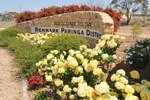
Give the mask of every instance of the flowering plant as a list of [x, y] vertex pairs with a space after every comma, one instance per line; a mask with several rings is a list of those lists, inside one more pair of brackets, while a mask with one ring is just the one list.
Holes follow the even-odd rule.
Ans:
[[124, 58], [125, 58], [125, 63], [130, 66], [132, 67], [139, 68], [143, 68], [147, 65], [149, 64], [150, 60], [150, 39], [144, 39], [146, 40], [141, 40], [136, 42], [135, 45], [132, 46], [125, 49], [125, 52], [126, 54]]
[[64, 51], [62, 52], [55, 50], [50, 51], [46, 58], [42, 60], [35, 64], [39, 67], [39, 73], [45, 76], [45, 78], [49, 85], [55, 87], [52, 89], [56, 90], [56, 93], [63, 99], [76, 99], [78, 100], [83, 99], [98, 100], [101, 98], [105, 99], [106, 98], [116, 98], [114, 97], [109, 95], [110, 88], [108, 84], [104, 81], [104, 75], [105, 75], [102, 69], [103, 66], [107, 65], [111, 66], [114, 65], [117, 58], [114, 51], [115, 51], [123, 41], [124, 39], [125, 38], [117, 35], [103, 35], [99, 41], [95, 48], [91, 49], [87, 48], [85, 45], [81, 45], [79, 49], [80, 50], [72, 50], [72, 49], [67, 52]]
[[150, 87], [150, 82], [146, 80], [142, 80], [141, 83], [136, 82], [136, 80], [140, 79], [140, 75], [138, 71], [134, 70], [130, 72], [131, 79], [130, 77], [130, 79], [126, 76], [126, 72], [122, 69], [120, 69], [116, 71], [116, 73], [111, 76], [112, 86], [111, 85], [112, 90], [111, 88], [110, 94], [113, 96], [115, 96], [121, 100], [149, 100], [150, 98], [150, 89], [149, 91]]
[[42, 75], [40, 75], [37, 71], [35, 74], [31, 76], [28, 80], [29, 88], [32, 89], [37, 89], [38, 87], [43, 85], [46, 84], [46, 80], [44, 79]]
[[50, 39], [55, 36], [60, 36], [60, 34], [56, 34], [51, 32], [43, 34], [40, 33], [34, 34], [25, 33], [27, 34], [18, 34], [17, 38], [19, 38], [23, 40], [23, 41], [27, 41], [34, 45], [39, 45], [39, 46], [43, 44], [47, 39]]

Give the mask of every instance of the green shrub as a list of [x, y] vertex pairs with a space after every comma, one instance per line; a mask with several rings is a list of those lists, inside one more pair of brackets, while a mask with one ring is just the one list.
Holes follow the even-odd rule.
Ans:
[[4, 47], [10, 50], [14, 56], [17, 64], [21, 70], [21, 71], [25, 77], [30, 77], [33, 73], [37, 72], [38, 68], [35, 65], [35, 63], [41, 59], [42, 57], [43, 59], [43, 54], [39, 49], [37, 46], [30, 44], [31, 43], [27, 41], [25, 42], [24, 42], [20, 39], [18, 39], [16, 38], [17, 34], [21, 33], [24, 34], [21, 30], [9, 28], [1, 31], [0, 32], [0, 46], [3, 47]]
[[[16, 29], [9, 28], [7, 29], [1, 30], [0, 33], [0, 46], [3, 47], [8, 47], [9, 43], [10, 45], [11, 40], [14, 40], [14, 39], [17, 35], [18, 33], [22, 33], [23, 35], [23, 31]], [[12, 41], [12, 42], [13, 42], [14, 41]]]
[[44, 54], [48, 54], [50, 51], [51, 50], [67, 51], [70, 49], [74, 49], [75, 50], [79, 49], [79, 46], [82, 45], [86, 45], [88, 44], [86, 40], [76, 35], [70, 34], [64, 34], [58, 37], [54, 37], [51, 39], [46, 40], [42, 46], [41, 45], [41, 49], [46, 53]]
[[11, 40], [9, 45], [8, 48], [10, 50], [11, 50], [15, 57], [16, 63], [17, 61], [17, 66], [19, 66], [23, 75], [28, 78], [29, 77], [35, 73], [35, 71], [36, 73], [38, 69], [35, 64], [36, 64], [36, 62], [40, 60], [42, 57], [43, 59], [43, 54], [37, 46], [30, 44], [30, 42], [23, 42], [22, 40], [18, 39], [13, 39], [15, 40]]
[[7, 36], [12, 37], [16, 37], [18, 33], [24, 33], [24, 32], [18, 29], [10, 28], [6, 28], [8, 29], [5, 29], [1, 31], [0, 32], [0, 37], [4, 37], [6, 36], [9, 37]]
[[142, 39], [144, 40], [136, 41], [135, 45], [132, 46], [125, 49], [125, 54], [126, 52], [125, 59], [125, 63], [130, 66], [136, 68], [143, 68], [149, 64], [150, 60], [150, 39]]

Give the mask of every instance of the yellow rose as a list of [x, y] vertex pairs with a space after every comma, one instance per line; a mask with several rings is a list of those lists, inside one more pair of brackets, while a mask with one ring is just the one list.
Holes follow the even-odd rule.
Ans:
[[93, 75], [99, 76], [103, 74], [103, 72], [101, 68], [95, 68], [93, 71]]
[[101, 82], [101, 83], [95, 86], [95, 93], [98, 95], [100, 95], [104, 93], [108, 93], [110, 88], [108, 84], [105, 82]]
[[93, 50], [89, 56], [92, 57], [96, 56], [97, 54], [98, 56], [98, 52], [94, 50]]
[[119, 81], [119, 77], [115, 74], [114, 73], [111, 77], [111, 81]]
[[47, 82], [49, 82], [53, 80], [52, 76], [50, 75], [45, 75], [45, 78]]
[[71, 50], [70, 48], [69, 53], [72, 57], [75, 53], [76, 52], [72, 49]]
[[70, 95], [69, 98], [70, 100], [74, 100], [75, 98], [75, 96], [74, 95]]
[[112, 58], [117, 59], [117, 56], [115, 55], [112, 56], [114, 57]]
[[117, 69], [116, 75], [118, 75], [125, 76], [126, 74], [126, 73], [123, 69], [119, 69], [118, 71]]
[[42, 61], [42, 65], [47, 65], [47, 59], [45, 59]]
[[78, 72], [82, 74], [83, 72], [83, 68], [81, 67], [77, 67], [78, 71]]
[[75, 69], [76, 66], [77, 68], [78, 64], [78, 63], [76, 59], [72, 59], [72, 60], [68, 62], [68, 67], [72, 68], [70, 69]]
[[76, 54], [76, 58], [80, 59], [81, 60], [85, 59], [84, 58], [82, 54]]
[[57, 64], [60, 68], [66, 66], [64, 62], [59, 61]]
[[55, 76], [58, 72], [58, 66], [56, 65], [53, 67], [51, 67], [52, 72]]
[[74, 72], [76, 75], [79, 74], [79, 71], [77, 67]]
[[97, 100], [103, 100], [103, 97], [102, 96], [98, 96], [94, 99]]
[[138, 97], [133, 95], [130, 93], [128, 93], [125, 98], [125, 100], [139, 100], [139, 98]]
[[58, 86], [62, 85], [63, 83], [63, 81], [59, 79], [55, 79], [54, 82], [55, 85]]
[[75, 84], [76, 83], [78, 82], [78, 78], [74, 77], [72, 77], [71, 83]]
[[111, 96], [111, 99], [109, 100], [117, 100], [119, 99], [115, 96]]
[[86, 90], [84, 89], [78, 89], [77, 94], [78, 92], [79, 97], [86, 97]]
[[58, 69], [58, 73], [65, 73], [65, 69], [63, 67]]
[[125, 87], [125, 85], [124, 84], [120, 82], [116, 82], [115, 85], [115, 86], [118, 90], [122, 90], [121, 89], [123, 90]]
[[120, 77], [120, 82], [124, 84], [128, 84], [128, 80], [124, 77]]
[[147, 97], [147, 91], [141, 91], [140, 94], [142, 100], [147, 100], [146, 97], [147, 99], [146, 95]]
[[92, 97], [94, 93], [94, 89], [91, 87], [89, 85], [86, 89], [86, 94], [89, 98], [93, 98]]
[[139, 93], [141, 92], [141, 90], [140, 86], [136, 86], [135, 89], [136, 92]]
[[88, 72], [92, 71], [94, 68], [89, 64], [83, 68], [86, 70], [84, 71]]
[[64, 55], [61, 54], [60, 56], [60, 60], [63, 61], [64, 61]]
[[41, 66], [42, 61], [38, 61], [40, 62], [36, 63], [36, 66]]
[[146, 96], [147, 94], [147, 100], [150, 100], [150, 91], [147, 91]]
[[79, 48], [80, 51], [86, 50], [87, 48], [87, 46], [85, 45], [81, 45]]
[[99, 40], [99, 43], [96, 45], [100, 48], [102, 48], [105, 44], [106, 43], [103, 39], [103, 41]]
[[140, 77], [139, 72], [135, 70], [134, 70], [130, 72], [131, 77], [135, 79], [139, 79]]
[[150, 82], [147, 81], [145, 84], [145, 85], [148, 89], [150, 86]]
[[108, 58], [108, 54], [106, 53], [107, 54], [102, 54], [102, 59], [105, 60]]
[[53, 54], [58, 54], [60, 52], [57, 50], [51, 50], [50, 53]]
[[66, 92], [62, 91], [60, 97], [63, 99], [67, 98]]
[[78, 89], [74, 87], [73, 90], [75, 92], [77, 92]]
[[118, 39], [119, 37], [119, 35], [113, 35], [114, 40], [115, 39]]
[[79, 76], [78, 79], [78, 83], [83, 83], [84, 79], [84, 77], [83, 76]]
[[67, 93], [70, 92], [71, 92], [72, 89], [67, 85], [66, 84], [63, 88], [63, 91]]
[[77, 95], [78, 93], [79, 97], [86, 97], [88, 95], [86, 93], [87, 83], [79, 83], [78, 86]]
[[108, 41], [107, 44], [110, 48], [113, 48], [117, 46], [117, 44], [113, 42]]
[[89, 67], [90, 65], [93, 69], [97, 67], [98, 65], [98, 61], [96, 60], [91, 60], [89, 64]]
[[106, 35], [102, 35], [101, 38], [102, 40], [106, 40], [110, 39], [111, 35], [107, 34]]
[[148, 88], [150, 87], [150, 82], [144, 79], [140, 82]]
[[83, 68], [84, 67], [88, 65], [88, 60], [86, 59], [84, 59], [82, 63]]
[[130, 85], [126, 85], [124, 90], [125, 90], [126, 93], [134, 93], [134, 88]]
[[101, 48], [97, 46], [93, 49], [98, 52], [100, 49]]

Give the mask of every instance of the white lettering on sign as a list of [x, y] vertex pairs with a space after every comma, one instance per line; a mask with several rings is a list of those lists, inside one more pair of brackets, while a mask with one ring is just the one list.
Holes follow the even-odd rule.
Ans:
[[31, 27], [31, 32], [34, 33], [44, 33], [48, 32], [61, 33], [65, 33], [76, 34], [81, 36], [93, 38], [98, 40], [102, 35], [102, 33], [96, 30], [85, 29], [73, 28], [59, 28], [45, 27]]

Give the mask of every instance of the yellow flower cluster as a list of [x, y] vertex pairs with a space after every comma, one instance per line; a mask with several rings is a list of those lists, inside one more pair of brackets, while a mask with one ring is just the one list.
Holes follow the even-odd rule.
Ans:
[[[111, 77], [111, 81], [115, 82], [114, 85], [118, 92], [118, 90], [123, 94], [121, 94], [124, 98], [126, 100], [150, 100], [150, 82], [146, 80], [142, 80], [141, 83], [136, 83], [132, 85], [130, 85], [126, 77], [126, 74], [124, 70], [123, 69], [119, 69], [119, 71], [118, 69], [115, 75], [114, 73]], [[134, 70], [130, 72], [131, 78], [135, 79], [139, 79], [139, 75], [140, 76], [138, 72], [139, 71]], [[118, 95], [120, 94], [116, 94], [114, 95]], [[134, 94], [138, 94], [137, 96]]]
[[150, 87], [150, 82], [146, 80], [141, 80], [141, 83], [136, 83], [133, 85], [133, 89], [134, 88], [136, 93], [140, 95], [141, 99], [142, 100], [150, 100], [150, 89], [149, 91]]
[[23, 34], [18, 34], [18, 37], [16, 38], [20, 38], [24, 41], [29, 41], [31, 44], [36, 45], [41, 45], [46, 41], [44, 40], [50, 39], [54, 36], [59, 36], [59, 34], [57, 34], [49, 32], [49, 33], [42, 34], [42, 33], [33, 34], [27, 33], [25, 35]]
[[[111, 76], [111, 81], [116, 82], [114, 84], [115, 88], [125, 94], [123, 95], [125, 99], [126, 100], [131, 100], [129, 99], [134, 100], [138, 100], [138, 98], [138, 97], [134, 95], [135, 91], [133, 87], [132, 86], [132, 85], [127, 84], [129, 83], [125, 75], [126, 75], [126, 73], [123, 69], [119, 69], [118, 71], [117, 69], [117, 72]], [[133, 98], [137, 98], [137, 99], [133, 99]]]
[[[83, 99], [92, 100], [119, 100], [114, 96], [112, 96], [108, 93], [110, 93], [110, 89], [109, 85], [105, 82], [101, 82], [99, 79], [103, 78], [104, 74], [104, 73], [100, 66], [105, 65], [103, 64], [108, 63], [110, 65], [114, 65], [117, 58], [118, 57], [114, 54], [110, 54], [102, 50], [103, 46], [107, 46], [108, 48], [107, 42], [112, 41], [115, 43], [115, 46], [119, 46], [116, 44], [120, 44], [123, 40], [123, 38], [121, 41], [121, 37], [117, 35], [114, 36], [110, 35], [104, 35], [99, 41], [95, 48], [91, 49], [88, 48], [84, 45], [80, 46], [78, 50], [74, 50], [72, 49], [67, 52], [63, 51], [64, 52], [60, 52], [57, 50], [53, 50], [48, 54], [46, 58], [42, 60], [35, 64], [39, 67], [39, 73], [46, 76], [45, 77], [46, 81], [51, 85], [51, 84], [55, 85], [58, 89], [57, 88], [57, 93], [61, 98], [66, 99], [71, 99], [71, 100], [83, 98]], [[125, 72], [123, 73], [118, 71], [118, 72], [120, 76], [116, 75], [118, 78], [118, 82], [122, 82], [121, 83], [126, 85], [129, 81], [124, 77], [122, 76], [125, 76]], [[128, 86], [126, 90], [127, 92], [128, 90]], [[116, 79], [113, 80], [117, 80], [117, 78]], [[109, 96], [104, 96], [107, 95]]]
[[[109, 46], [107, 47], [113, 48], [118, 46], [118, 43], [124, 41], [125, 37], [120, 36], [122, 37], [118, 36], [120, 35], [113, 35], [113, 36], [109, 34], [105, 35], [104, 35], [101, 37], [102, 41], [105, 41], [101, 43], [105, 44], [105, 43]], [[102, 48], [104, 45], [101, 45]], [[109, 40], [109, 41], [108, 42], [108, 40]]]

